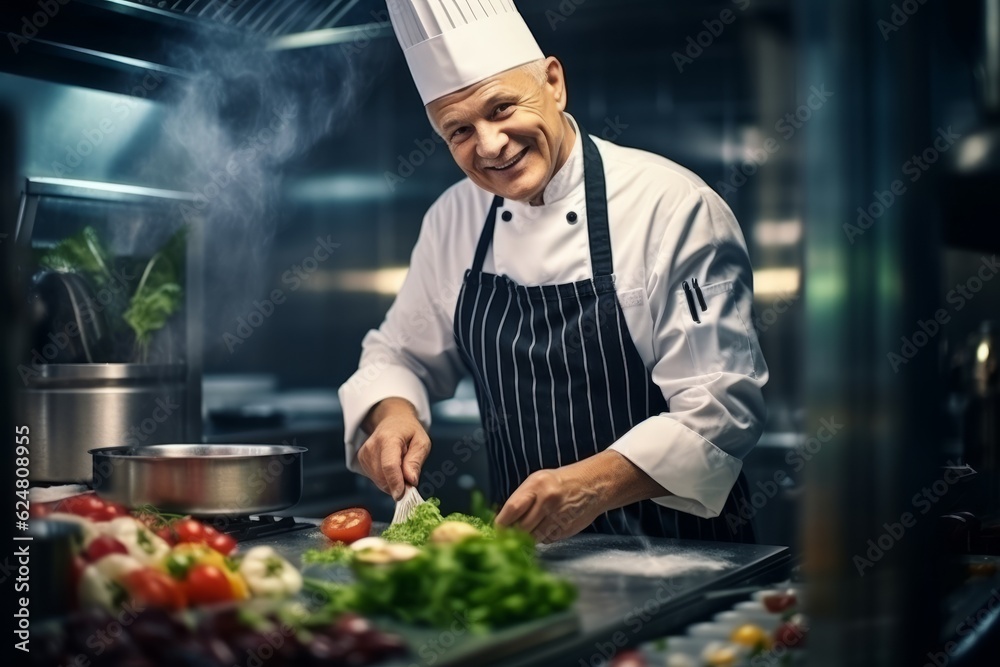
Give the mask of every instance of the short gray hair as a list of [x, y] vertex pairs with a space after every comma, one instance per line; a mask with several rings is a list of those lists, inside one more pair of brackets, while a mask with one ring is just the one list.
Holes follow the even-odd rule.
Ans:
[[547, 60], [545, 58], [530, 62], [524, 65], [520, 66], [520, 70], [534, 78], [539, 85], [544, 85], [548, 80], [548, 71]]

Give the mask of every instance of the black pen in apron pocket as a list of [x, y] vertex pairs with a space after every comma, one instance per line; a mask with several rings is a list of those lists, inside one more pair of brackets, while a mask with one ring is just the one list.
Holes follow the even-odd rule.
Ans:
[[692, 278], [692, 284], [693, 288], [696, 295], [702, 311], [704, 312], [707, 311], [707, 304], [702, 291], [698, 282], [697, 278]]
[[687, 281], [683, 281], [682, 285], [688, 306], [692, 317], [695, 323], [700, 323], [700, 319], [697, 312], [692, 291]]

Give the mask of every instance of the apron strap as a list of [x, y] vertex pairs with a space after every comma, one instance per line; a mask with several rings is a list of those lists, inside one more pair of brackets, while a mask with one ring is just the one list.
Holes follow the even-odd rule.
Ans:
[[590, 249], [594, 277], [612, 275], [614, 271], [609, 226], [605, 171], [599, 150], [585, 129], [580, 127], [583, 140], [585, 171], [586, 210]]
[[496, 218], [498, 208], [503, 206], [504, 199], [499, 196], [495, 196], [487, 217], [484, 228], [479, 239], [471, 271], [472, 275], [481, 273], [487, 252], [492, 242], [495, 228]]

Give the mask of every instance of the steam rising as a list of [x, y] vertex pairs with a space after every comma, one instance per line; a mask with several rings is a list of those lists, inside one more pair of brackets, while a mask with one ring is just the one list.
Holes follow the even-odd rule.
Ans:
[[209, 341], [231, 325], [265, 286], [268, 253], [279, 221], [279, 202], [283, 166], [310, 149], [353, 110], [359, 94], [364, 53], [348, 57], [336, 46], [288, 51], [268, 51], [264, 42], [251, 38], [221, 43], [218, 34], [210, 34], [179, 56], [175, 66], [194, 75], [183, 87], [164, 124], [165, 135], [186, 153], [187, 171], [182, 175], [180, 186], [198, 195], [195, 205], [182, 207], [184, 218], [203, 220], [205, 233], [206, 329]]

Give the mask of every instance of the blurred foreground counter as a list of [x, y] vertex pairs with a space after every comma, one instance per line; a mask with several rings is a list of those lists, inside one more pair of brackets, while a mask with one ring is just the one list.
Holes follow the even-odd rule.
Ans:
[[[579, 535], [555, 544], [537, 547], [546, 569], [571, 579], [579, 589], [579, 598], [571, 611], [483, 635], [471, 634], [458, 617], [450, 629], [417, 628], [392, 621], [377, 624], [406, 638], [412, 657], [386, 666], [495, 664], [521, 667], [569, 665], [597, 666], [610, 664], [632, 647], [672, 634], [681, 634], [692, 624], [729, 609], [756, 590], [789, 578], [793, 557], [787, 547], [592, 535]], [[271, 546], [297, 565], [306, 550], [329, 547], [330, 543], [317, 528], [245, 542], [241, 549], [263, 544]], [[304, 576], [342, 580], [349, 574], [343, 566], [307, 565], [302, 567]]]

